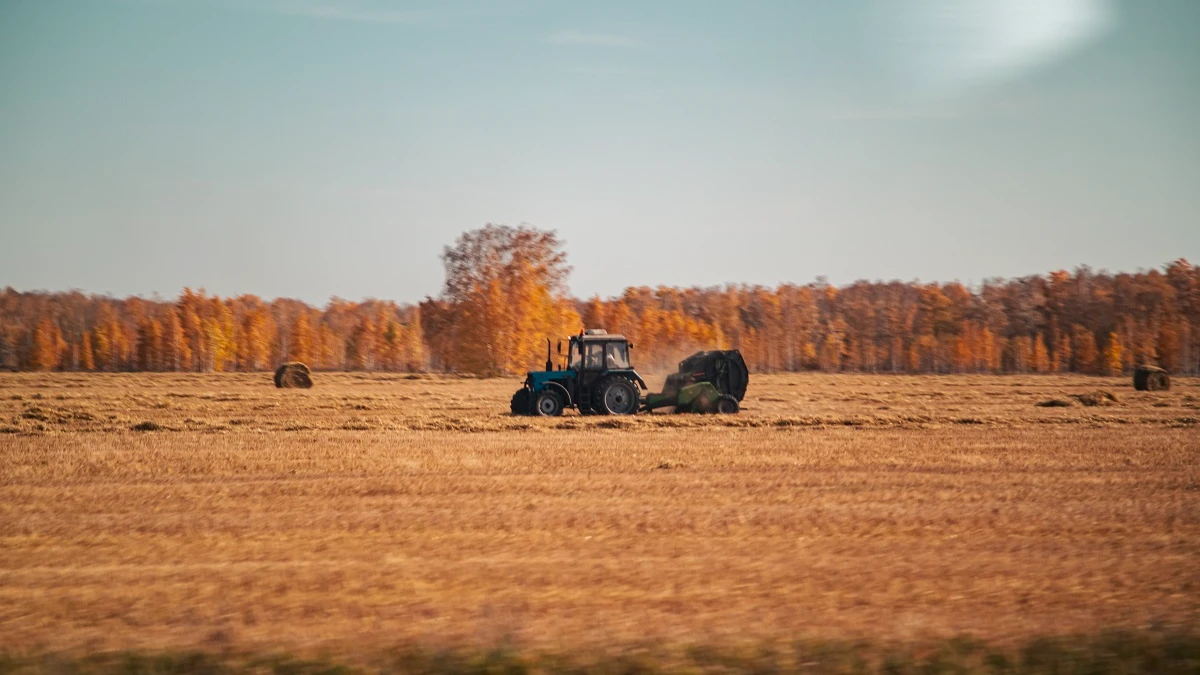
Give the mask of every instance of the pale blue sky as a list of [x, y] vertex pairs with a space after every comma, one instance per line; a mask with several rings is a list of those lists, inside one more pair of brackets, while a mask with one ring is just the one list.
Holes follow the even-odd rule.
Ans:
[[173, 296], [183, 286], [307, 299], [382, 297], [412, 302], [441, 288], [440, 250], [461, 232], [490, 221], [557, 229], [567, 243], [576, 295], [615, 294], [630, 285], [806, 282], [821, 274], [838, 283], [864, 278], [976, 281], [1086, 264], [1129, 270], [1200, 255], [1200, 6], [1195, 0], [850, 0], [568, 2], [560, 0], [372, 2], [368, 0], [0, 0], [0, 286]]

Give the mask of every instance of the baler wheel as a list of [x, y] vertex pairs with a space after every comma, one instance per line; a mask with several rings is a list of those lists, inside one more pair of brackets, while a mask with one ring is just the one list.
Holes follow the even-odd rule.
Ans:
[[716, 412], [719, 414], [736, 414], [739, 410], [739, 404], [736, 398], [730, 395], [722, 395], [719, 399], [716, 406]]

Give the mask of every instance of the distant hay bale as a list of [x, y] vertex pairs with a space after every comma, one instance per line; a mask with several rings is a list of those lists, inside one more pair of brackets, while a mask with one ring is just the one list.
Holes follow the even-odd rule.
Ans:
[[1139, 391], [1165, 391], [1170, 389], [1170, 379], [1168, 373], [1163, 369], [1159, 367], [1150, 365], [1143, 365], [1136, 368], [1133, 377], [1135, 389]]
[[274, 376], [274, 380], [276, 388], [311, 388], [313, 385], [309, 368], [305, 364], [298, 362], [289, 362], [283, 364], [276, 369]]
[[1118, 403], [1118, 399], [1113, 393], [1103, 390], [1097, 390], [1092, 392], [1081, 394], [1071, 395], [1071, 397], [1083, 405], [1088, 407], [1103, 406], [1110, 406]]
[[1041, 407], [1073, 407], [1074, 404], [1068, 399], [1055, 398], [1038, 402], [1034, 406]]

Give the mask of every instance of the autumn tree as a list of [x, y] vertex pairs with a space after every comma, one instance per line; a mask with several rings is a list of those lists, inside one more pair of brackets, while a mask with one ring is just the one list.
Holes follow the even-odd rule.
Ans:
[[273, 329], [269, 314], [258, 298], [253, 296], [243, 296], [238, 304], [242, 313], [236, 344], [236, 359], [239, 369], [251, 371], [263, 369], [269, 365], [269, 358], [271, 341], [270, 336]]
[[1044, 334], [1039, 333], [1034, 341], [1032, 367], [1034, 372], [1039, 373], [1047, 373], [1052, 371], [1051, 362]]
[[594, 328], [603, 328], [607, 327], [607, 317], [605, 304], [597, 294], [587, 303], [582, 313], [582, 321], [584, 326]]
[[150, 318], [144, 320], [138, 328], [138, 362], [141, 370], [150, 371], [162, 370], [163, 336], [162, 324], [156, 319]]
[[545, 338], [559, 336], [579, 329], [579, 317], [566, 295], [565, 283], [570, 270], [557, 233], [531, 228], [489, 224], [485, 227], [462, 234], [452, 247], [446, 247], [443, 254], [446, 277], [442, 295], [450, 316], [445, 337], [453, 347], [444, 356], [450, 369], [489, 375], [516, 372], [537, 364]]
[[361, 370], [373, 370], [377, 359], [377, 345], [375, 324], [370, 317], [363, 315], [353, 333], [348, 347], [351, 357], [351, 368]]
[[92, 344], [92, 340], [90, 331], [84, 331], [81, 336], [81, 360], [80, 369], [86, 371], [91, 371], [95, 370], [95, 365], [94, 354]]
[[44, 317], [37, 324], [34, 330], [29, 362], [30, 368], [34, 370], [52, 370], [58, 368], [66, 345], [58, 325], [48, 317]]
[[203, 370], [209, 362], [209, 346], [207, 342], [207, 332], [204, 325], [203, 314], [207, 299], [203, 290], [197, 293], [185, 287], [177, 303], [177, 310], [179, 314], [185, 347], [182, 351], [187, 354], [188, 360], [182, 365], [181, 370]]
[[1055, 349], [1053, 359], [1053, 370], [1056, 372], [1068, 372], [1073, 362], [1073, 357], [1071, 345], [1071, 336], [1064, 331], [1060, 336]]
[[1123, 349], [1118, 336], [1115, 332], [1110, 332], [1107, 337], [1101, 361], [1101, 370], [1103, 375], [1118, 375], [1122, 372], [1123, 366]]
[[206, 369], [221, 372], [228, 370], [233, 363], [236, 355], [236, 330], [231, 309], [226, 302], [217, 297], [213, 297], [209, 301], [204, 322], [204, 328], [209, 349], [209, 361]]
[[173, 307], [168, 310], [164, 338], [164, 370], [179, 371], [186, 369], [192, 358], [190, 348], [177, 309]]
[[287, 360], [292, 361], [297, 361], [305, 363], [312, 362], [314, 335], [307, 311], [301, 311], [296, 316], [291, 326], [288, 339]]
[[1090, 374], [1096, 373], [1098, 368], [1098, 354], [1094, 334], [1084, 326], [1077, 324], [1073, 328], [1072, 338], [1073, 368], [1075, 372]]

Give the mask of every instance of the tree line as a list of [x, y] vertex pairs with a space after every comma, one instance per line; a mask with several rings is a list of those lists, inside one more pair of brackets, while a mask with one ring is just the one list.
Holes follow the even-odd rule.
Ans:
[[1055, 373], [1120, 374], [1146, 362], [1180, 373], [1200, 373], [1200, 269], [1181, 259], [1152, 270], [1113, 274], [1086, 267], [1012, 279], [989, 279], [974, 289], [957, 282], [940, 283], [860, 281], [839, 287], [821, 281], [768, 287], [739, 285], [709, 288], [635, 287], [614, 298], [570, 298], [565, 285], [570, 269], [557, 234], [531, 228], [490, 225], [463, 235], [442, 254], [447, 275], [442, 294], [413, 306], [378, 300], [355, 302], [334, 298], [321, 309], [293, 299], [264, 300], [252, 295], [223, 298], [187, 288], [173, 301], [5, 289], [0, 295], [0, 367], [23, 370], [116, 371], [260, 371], [294, 359], [321, 370], [429, 371], [503, 375], [538, 367], [545, 359], [546, 342], [593, 326], [625, 334], [634, 344], [634, 364], [643, 369], [665, 368], [698, 349], [738, 348], [754, 372], [807, 370], [900, 373]]
[[322, 309], [288, 298], [268, 302], [252, 295], [224, 298], [185, 288], [173, 303], [134, 297], [122, 299], [78, 293], [20, 293], [8, 287], [0, 297], [0, 367], [23, 370], [220, 372], [269, 370], [286, 360], [299, 360], [323, 370], [423, 370], [426, 364], [418, 309], [384, 301], [350, 302], [334, 298]]

